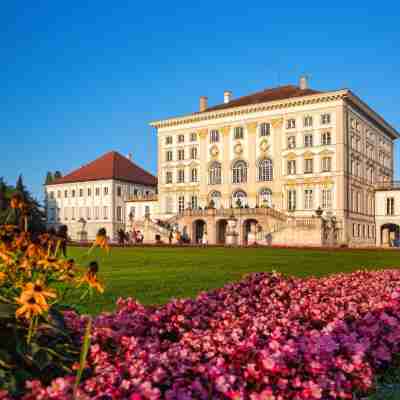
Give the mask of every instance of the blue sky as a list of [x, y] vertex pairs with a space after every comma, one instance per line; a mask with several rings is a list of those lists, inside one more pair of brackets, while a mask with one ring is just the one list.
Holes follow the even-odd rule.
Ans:
[[[47, 170], [61, 170], [64, 174], [110, 150], [117, 150], [124, 154], [132, 152], [135, 161], [151, 171], [156, 172], [156, 136], [148, 124], [152, 120], [197, 111], [199, 95], [207, 95], [211, 104], [222, 102], [224, 90], [231, 89], [235, 97], [280, 84], [297, 83], [299, 74], [306, 73], [311, 76], [311, 87], [326, 90], [349, 87], [375, 109], [399, 131], [400, 127], [399, 103], [400, 39], [399, 19], [400, 5], [383, 1], [369, 10], [367, 2], [288, 2], [269, 5], [267, 1], [235, 2], [205, 0], [200, 2], [72, 1], [66, 2], [38, 1], [26, 6], [19, 2], [3, 2], [1, 11], [0, 114], [0, 175], [12, 184], [21, 172], [26, 183], [37, 196], [41, 198], [43, 181]], [[399, 149], [396, 145], [396, 177], [399, 178]]]

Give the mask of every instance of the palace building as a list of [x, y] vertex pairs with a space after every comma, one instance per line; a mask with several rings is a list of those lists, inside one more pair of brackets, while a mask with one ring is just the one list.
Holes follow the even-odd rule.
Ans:
[[[350, 90], [320, 91], [309, 88], [306, 77], [302, 77], [298, 86], [289, 85], [265, 90], [235, 99], [230, 91], [224, 92], [223, 103], [209, 107], [206, 97], [201, 97], [199, 111], [185, 116], [152, 122], [151, 126], [157, 129], [158, 145], [158, 185], [160, 214], [165, 218], [180, 215], [181, 224], [185, 224], [193, 237], [198, 236], [206, 229], [211, 242], [223, 242], [226, 222], [218, 222], [229, 214], [228, 210], [241, 208], [238, 235], [243, 243], [251, 230], [267, 235], [278, 236], [280, 244], [290, 244], [295, 232], [285, 235], [283, 226], [275, 233], [268, 224], [273, 218], [264, 216], [265, 208], [273, 211], [288, 223], [312, 224], [318, 208], [334, 223], [334, 241], [338, 244], [361, 245], [374, 245], [376, 238], [374, 190], [376, 183], [393, 181], [393, 142], [400, 134], [376, 112]], [[324, 244], [324, 233], [319, 241], [314, 244]]]
[[171, 229], [177, 230], [193, 243], [199, 243], [207, 233], [208, 244], [308, 245], [313, 246], [337, 245], [364, 246], [386, 245], [399, 237], [400, 228], [391, 222], [395, 208], [388, 198], [400, 197], [387, 191], [393, 189], [394, 159], [394, 142], [400, 134], [375, 111], [350, 90], [319, 91], [310, 88], [306, 77], [301, 77], [298, 86], [290, 85], [267, 89], [235, 99], [230, 91], [224, 92], [222, 104], [210, 106], [206, 97], [200, 97], [199, 111], [183, 116], [152, 122], [158, 137], [158, 180], [125, 157], [113, 152], [46, 186], [49, 225], [68, 224], [73, 238], [93, 237], [99, 227], [104, 226], [115, 236], [118, 229], [143, 231], [145, 242], [169, 241]]
[[45, 186], [47, 221], [49, 227], [57, 228], [61, 225], [67, 225], [69, 236], [74, 240], [93, 240], [96, 236], [97, 231], [101, 228], [105, 227], [108, 235], [111, 239], [116, 239], [118, 230], [126, 228], [126, 209], [125, 202], [136, 196], [148, 196], [156, 194], [157, 181], [155, 177], [131, 161], [131, 157], [126, 157], [114, 151], [106, 154], [84, 166], [50, 183]]

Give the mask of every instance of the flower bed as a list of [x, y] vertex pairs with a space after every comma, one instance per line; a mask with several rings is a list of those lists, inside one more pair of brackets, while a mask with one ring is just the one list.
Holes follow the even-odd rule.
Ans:
[[[351, 399], [354, 393], [366, 393], [372, 388], [375, 371], [390, 364], [393, 355], [400, 351], [400, 271], [387, 270], [380, 272], [361, 272], [306, 279], [288, 278], [275, 274], [254, 274], [239, 282], [215, 291], [200, 294], [195, 300], [175, 300], [159, 308], [144, 307], [131, 299], [119, 300], [116, 313], [99, 315], [93, 322], [92, 343], [88, 358], [88, 364], [77, 394], [78, 399], [127, 399], [131, 400], [246, 399], [252, 400]], [[74, 376], [55, 379], [50, 387], [44, 387], [37, 381], [28, 383], [23, 400], [72, 399]], [[82, 335], [86, 325], [86, 318], [69, 311], [65, 316], [67, 323], [77, 334]]]

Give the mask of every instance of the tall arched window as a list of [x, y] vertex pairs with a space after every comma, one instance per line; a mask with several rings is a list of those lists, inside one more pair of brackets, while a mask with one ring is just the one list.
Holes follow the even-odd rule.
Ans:
[[266, 206], [271, 207], [272, 205], [272, 192], [270, 189], [264, 188], [259, 193], [259, 205], [262, 206]]
[[264, 159], [259, 162], [258, 167], [258, 180], [261, 181], [272, 181], [273, 177], [273, 170], [272, 161], [269, 159]]
[[212, 185], [221, 184], [221, 164], [218, 162], [216, 161], [212, 163], [209, 168], [209, 184]]
[[232, 169], [232, 181], [234, 184], [245, 183], [247, 182], [247, 167], [246, 163], [242, 160], [241, 160], [234, 162]]

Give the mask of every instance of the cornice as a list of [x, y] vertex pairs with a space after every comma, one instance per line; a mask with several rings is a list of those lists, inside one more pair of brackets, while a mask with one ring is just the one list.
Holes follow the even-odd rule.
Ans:
[[207, 112], [197, 113], [181, 117], [172, 118], [164, 120], [154, 121], [150, 123], [151, 126], [157, 128], [162, 128], [178, 126], [186, 124], [199, 122], [228, 117], [244, 115], [258, 112], [279, 110], [311, 104], [326, 103], [339, 100], [345, 98], [349, 93], [348, 89], [305, 96], [270, 102], [242, 106], [221, 110]]

